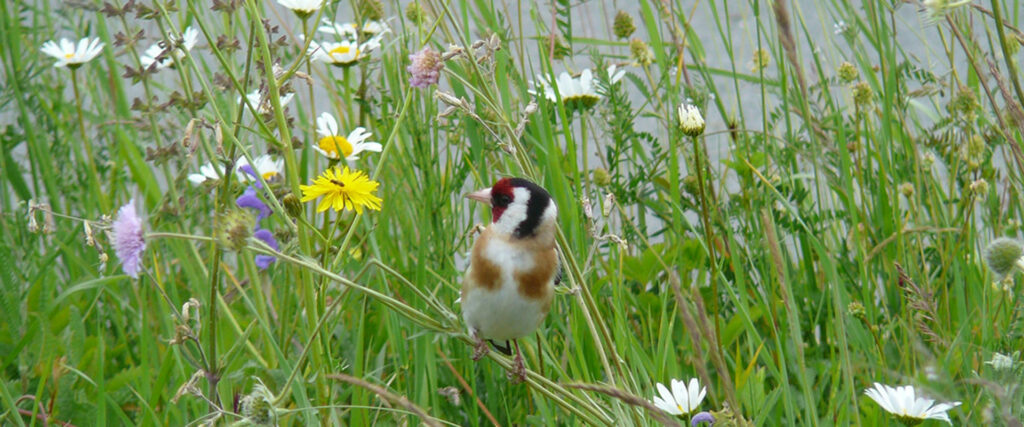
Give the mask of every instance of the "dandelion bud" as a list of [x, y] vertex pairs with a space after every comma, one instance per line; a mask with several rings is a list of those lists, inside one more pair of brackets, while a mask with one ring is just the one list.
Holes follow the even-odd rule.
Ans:
[[240, 210], [232, 210], [223, 214], [219, 223], [217, 235], [220, 244], [236, 251], [239, 251], [245, 247], [255, 224], [251, 216]]
[[294, 218], [298, 218], [301, 217], [304, 211], [303, 206], [301, 202], [298, 197], [291, 193], [287, 193], [281, 200], [284, 209], [288, 215]]
[[984, 252], [985, 261], [988, 267], [1000, 280], [1010, 274], [1015, 267], [1019, 267], [1022, 261], [1021, 258], [1024, 253], [1024, 247], [1021, 243], [1014, 239], [1005, 237], [1001, 237], [994, 240], [987, 246]]
[[601, 187], [605, 187], [611, 183], [611, 177], [609, 173], [606, 169], [598, 167], [592, 171], [592, 179], [595, 184]]
[[848, 62], [844, 62], [840, 64], [838, 71], [838, 75], [841, 80], [846, 83], [850, 83], [858, 79], [859, 75], [858, 71], [854, 65]]
[[616, 37], [624, 40], [634, 33], [636, 29], [633, 18], [627, 12], [619, 10], [615, 16], [613, 22], [613, 32]]
[[683, 183], [683, 189], [689, 194], [694, 197], [699, 197], [700, 192], [697, 178], [693, 175], [688, 175], [683, 178], [682, 185]]
[[855, 105], [860, 109], [870, 106], [874, 96], [871, 87], [866, 82], [862, 81], [853, 86], [853, 97]]
[[241, 414], [248, 421], [255, 425], [265, 426], [276, 425], [277, 421], [277, 413], [272, 403], [273, 397], [262, 383], [254, 385], [254, 391], [241, 399]]
[[630, 50], [631, 58], [638, 64], [642, 66], [650, 66], [655, 60], [653, 52], [646, 42], [638, 38], [635, 38], [630, 41]]
[[914, 185], [908, 182], [900, 184], [899, 189], [900, 193], [905, 197], [909, 199], [914, 195], [915, 189]]
[[677, 110], [680, 128], [687, 135], [693, 137], [699, 136], [704, 133], [705, 125], [704, 119], [696, 106], [688, 104], [681, 104]]

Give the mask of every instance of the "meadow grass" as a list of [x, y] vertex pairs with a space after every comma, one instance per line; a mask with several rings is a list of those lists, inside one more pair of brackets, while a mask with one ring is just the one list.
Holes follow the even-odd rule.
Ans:
[[[628, 2], [332, 1], [306, 15], [273, 2], [251, 0], [106, 2], [1, 2], [0, 207], [0, 425], [383, 424], [474, 425], [688, 425], [697, 411], [709, 411], [720, 425], [895, 425], [900, 422], [864, 393], [872, 384], [907, 385], [938, 402], [962, 402], [948, 413], [955, 425], [1022, 425], [1024, 321], [1017, 267], [1021, 243], [1006, 240], [1010, 256], [995, 273], [986, 267], [985, 247], [999, 236], [1020, 237], [1024, 128], [1020, 1], [800, 2], [649, 1]], [[549, 316], [536, 335], [521, 340], [529, 373], [523, 385], [505, 379], [512, 360], [494, 351], [476, 363], [457, 300], [476, 225], [490, 222], [490, 213], [461, 197], [504, 176], [524, 176], [547, 188], [558, 205], [563, 278]], [[347, 166], [379, 184], [380, 209], [317, 211], [319, 200], [301, 202], [305, 187], [334, 165]], [[343, 67], [311, 60], [308, 48], [343, 39], [317, 31], [321, 18], [339, 22], [384, 21], [391, 31], [373, 36], [363, 24], [354, 31], [361, 57]], [[323, 141], [316, 119], [325, 112], [337, 118], [340, 137], [363, 126], [383, 150], [361, 152], [356, 160], [330, 160], [313, 148]], [[708, 396], [686, 415], [672, 417], [652, 404], [657, 384], [695, 378]], [[76, 67], [59, 67], [39, 47], [58, 38], [98, 37], [105, 45], [97, 57]], [[410, 56], [428, 46], [444, 57], [439, 83], [410, 85]], [[595, 76], [595, 94], [572, 99], [561, 84], [545, 97], [544, 83], [588, 70]], [[702, 117], [700, 130], [677, 117], [680, 105], [693, 105]], [[144, 52], [161, 40], [157, 58], [172, 66], [145, 68]], [[126, 256], [125, 245], [142, 242], [124, 230], [143, 233], [144, 251]], [[134, 199], [142, 230], [134, 230], [125, 206]], [[180, 36], [189, 26], [199, 33], [190, 51]], [[233, 172], [242, 158], [261, 173]], [[188, 179], [210, 161], [207, 180]], [[267, 153], [282, 167], [257, 163]]]

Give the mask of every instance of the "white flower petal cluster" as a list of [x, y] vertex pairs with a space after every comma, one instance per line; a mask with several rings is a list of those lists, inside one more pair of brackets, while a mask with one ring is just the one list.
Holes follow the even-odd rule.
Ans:
[[660, 383], [657, 383], [657, 388], [659, 392], [660, 396], [654, 396], [653, 400], [653, 404], [660, 409], [673, 415], [681, 415], [688, 414], [694, 411], [699, 407], [706, 395], [706, 387], [701, 387], [697, 378], [691, 378], [688, 383], [674, 379], [671, 380], [671, 390], [667, 387]]
[[373, 152], [381, 152], [383, 147], [379, 142], [364, 142], [373, 135], [362, 127], [358, 127], [346, 136], [341, 135], [336, 119], [329, 113], [324, 113], [316, 119], [317, 131], [322, 137], [313, 147], [316, 151], [330, 159], [338, 159], [343, 156], [346, 160], [353, 160], [358, 159], [358, 155], [364, 151]]
[[904, 386], [893, 387], [875, 382], [873, 387], [865, 390], [865, 394], [872, 399], [888, 412], [896, 416], [902, 420], [911, 422], [932, 419], [944, 421], [951, 424], [951, 421], [947, 413], [950, 409], [960, 406], [961, 402], [941, 403], [936, 404], [933, 399], [926, 398], [918, 395], [913, 386], [908, 385]]
[[165, 68], [184, 58], [186, 52], [190, 51], [197, 44], [199, 32], [195, 28], [190, 26], [183, 31], [182, 36], [182, 48], [176, 48], [171, 52], [159, 57], [167, 48], [164, 42], [159, 42], [152, 45], [140, 56], [140, 62], [143, 68], [148, 68], [155, 63], [157, 70]]
[[52, 41], [48, 41], [44, 43], [41, 49], [42, 52], [57, 59], [53, 67], [76, 67], [95, 58], [102, 50], [104, 43], [101, 43], [99, 38], [91, 39], [86, 37], [76, 43], [65, 38], [60, 39], [59, 43]]

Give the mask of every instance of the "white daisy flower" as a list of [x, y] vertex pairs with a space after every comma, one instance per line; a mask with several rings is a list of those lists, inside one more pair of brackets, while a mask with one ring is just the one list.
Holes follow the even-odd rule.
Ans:
[[890, 387], [876, 382], [873, 387], [865, 390], [865, 394], [871, 398], [888, 412], [894, 415], [902, 422], [907, 425], [913, 425], [927, 419], [941, 420], [952, 424], [947, 411], [961, 404], [961, 402], [943, 403], [935, 404], [935, 400], [922, 397], [917, 395], [913, 386]]
[[277, 3], [291, 10], [301, 17], [306, 17], [318, 11], [324, 5], [324, 0], [277, 0]]
[[219, 164], [215, 166], [209, 162], [200, 167], [199, 172], [188, 175], [187, 179], [195, 184], [201, 184], [208, 180], [218, 180], [225, 174], [225, 170], [223, 166]]
[[[282, 159], [274, 159], [269, 155], [265, 154], [253, 159], [252, 167], [252, 171], [262, 176], [265, 181], [271, 181], [277, 177], [282, 176], [284, 164]], [[256, 181], [255, 177], [243, 170], [243, 167], [250, 165], [247, 159], [244, 156], [239, 158], [236, 163], [235, 172], [237, 178], [240, 182], [245, 183]]]
[[1008, 355], [996, 352], [993, 355], [991, 360], [984, 362], [986, 364], [991, 366], [997, 370], [1007, 370], [1012, 369], [1015, 363], [1015, 357], [1020, 353], [1015, 351], [1012, 355]]
[[334, 65], [343, 67], [353, 65], [361, 59], [367, 57], [369, 53], [381, 46], [379, 36], [375, 36], [366, 41], [361, 44], [356, 41], [350, 40], [344, 40], [340, 42], [325, 42], [321, 44], [314, 41], [310, 43], [309, 54], [312, 55], [312, 59]]
[[317, 131], [322, 137], [313, 148], [318, 152], [331, 159], [338, 159], [343, 156], [346, 160], [353, 160], [358, 159], [358, 154], [365, 151], [382, 152], [382, 144], [375, 142], [363, 142], [372, 136], [364, 127], [358, 127], [346, 136], [340, 135], [338, 125], [334, 117], [328, 113], [323, 113], [316, 119]]
[[660, 409], [673, 415], [682, 415], [691, 413], [699, 407], [706, 395], [706, 387], [701, 387], [697, 378], [691, 378], [688, 385], [681, 381], [674, 379], [671, 380], [672, 391], [660, 383], [656, 383], [660, 396], [654, 396], [653, 400], [653, 404]]
[[53, 67], [62, 67], [67, 66], [71, 68], [75, 68], [93, 59], [101, 52], [104, 45], [99, 38], [91, 39], [87, 37], [75, 43], [63, 37], [58, 43], [53, 41], [48, 41], [44, 43], [41, 49], [42, 52], [57, 59]]
[[[268, 99], [266, 100], [263, 99], [259, 90], [257, 90], [246, 95], [246, 97], [250, 105], [257, 109], [260, 114], [266, 114], [272, 112], [272, 107]], [[282, 108], [292, 101], [294, 93], [289, 93], [280, 97], [280, 103]], [[237, 98], [236, 102], [241, 102], [241, 98]]]
[[362, 32], [370, 36], [376, 36], [384, 34], [391, 32], [390, 26], [384, 21], [368, 20], [363, 23]]
[[616, 83], [622, 79], [626, 75], [626, 70], [624, 69], [619, 70], [616, 64], [611, 64], [607, 69], [607, 73], [610, 77], [610, 83], [612, 84]]
[[357, 24], [352, 22], [338, 23], [325, 18], [321, 21], [321, 25], [317, 29], [318, 32], [329, 34], [348, 39], [353, 40], [358, 38], [360, 31], [371, 38], [380, 35], [391, 32], [390, 26], [385, 21], [369, 20], [365, 21], [361, 28]]
[[322, 25], [317, 28], [318, 32], [335, 35], [336, 36], [349, 39], [354, 39], [358, 37], [358, 26], [354, 23], [350, 22], [342, 23], [335, 22], [325, 18], [321, 22]]
[[182, 48], [177, 48], [172, 52], [160, 56], [167, 48], [166, 43], [162, 41], [150, 46], [140, 57], [140, 61], [143, 68], [148, 68], [155, 63], [157, 70], [167, 67], [184, 58], [186, 52], [190, 51], [197, 44], [199, 32], [194, 28], [190, 26], [183, 31], [182, 36]]

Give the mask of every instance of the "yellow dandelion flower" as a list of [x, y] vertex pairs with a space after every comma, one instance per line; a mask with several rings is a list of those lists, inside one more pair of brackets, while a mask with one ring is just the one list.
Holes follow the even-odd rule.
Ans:
[[381, 199], [373, 194], [377, 189], [380, 183], [372, 180], [362, 171], [350, 171], [347, 166], [343, 169], [335, 168], [329, 168], [314, 180], [313, 184], [299, 186], [303, 194], [301, 202], [307, 202], [317, 198], [323, 196], [317, 207], [317, 212], [322, 212], [332, 207], [335, 211], [341, 211], [342, 209], [353, 210], [358, 214], [362, 213], [364, 207], [373, 210], [380, 210]]

